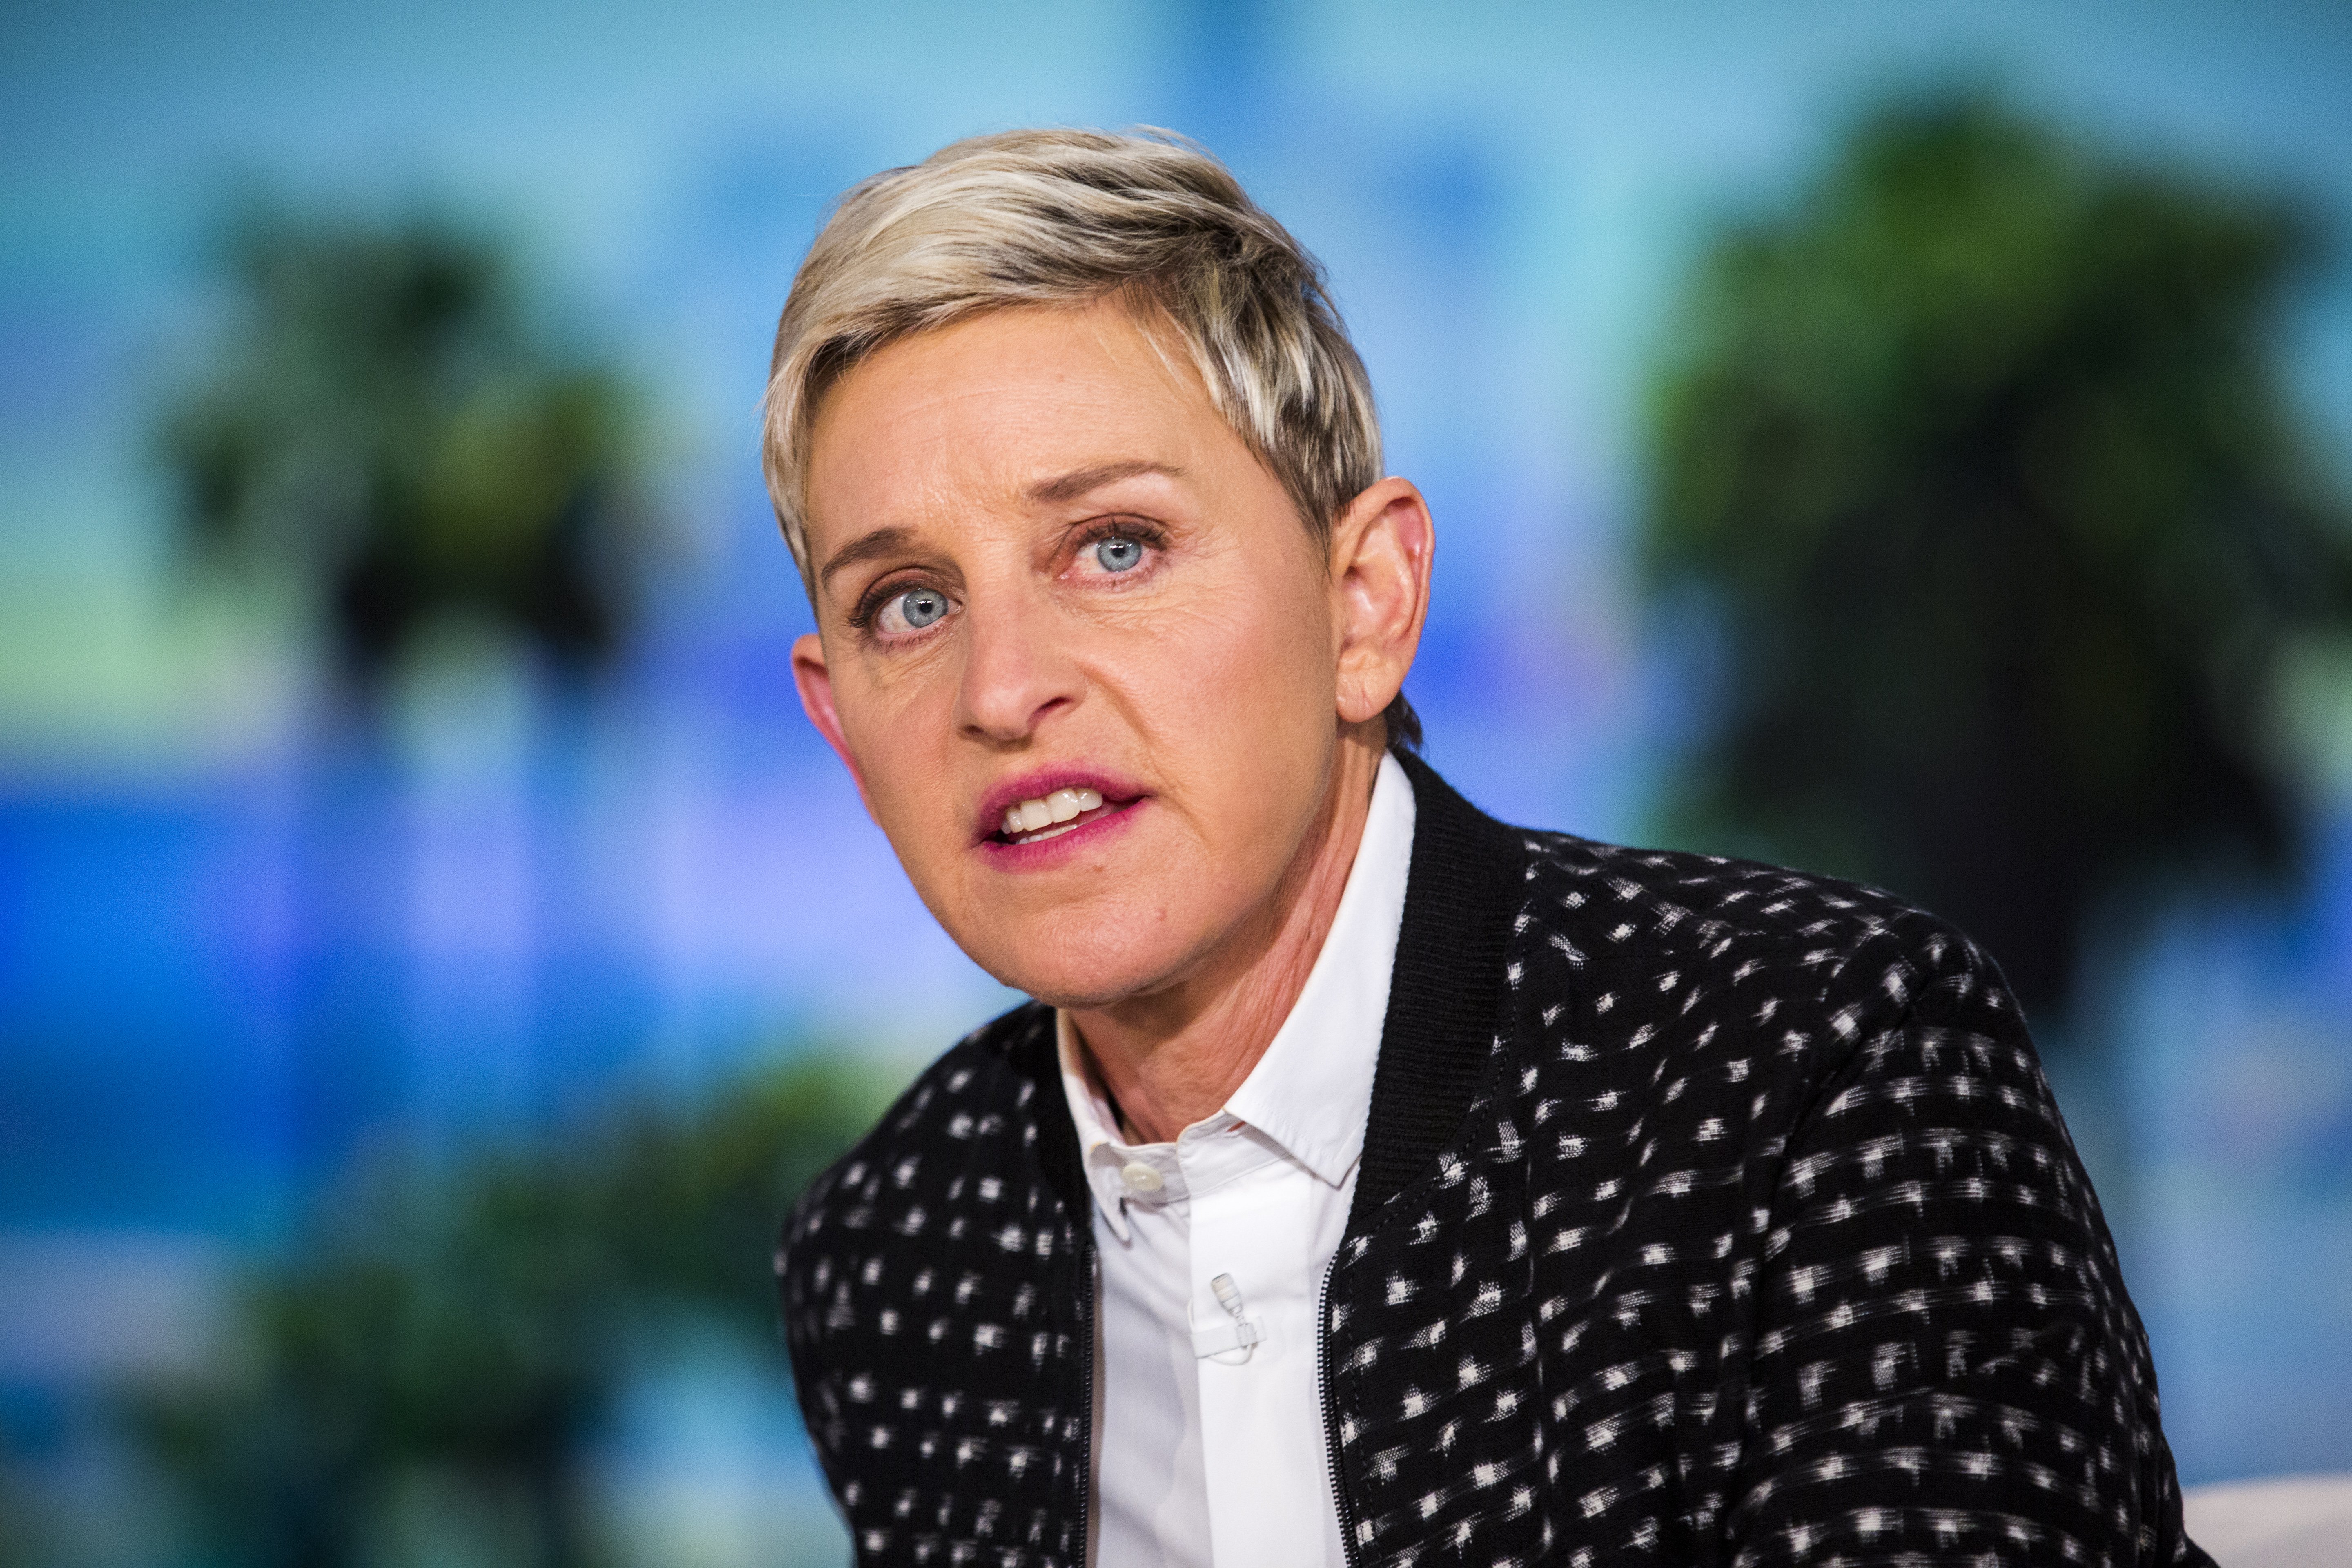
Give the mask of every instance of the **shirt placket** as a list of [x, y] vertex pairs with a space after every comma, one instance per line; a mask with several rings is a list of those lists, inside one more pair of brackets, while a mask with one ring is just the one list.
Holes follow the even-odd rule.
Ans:
[[1247, 1349], [1195, 1357], [1213, 1554], [1219, 1568], [1295, 1568], [1325, 1561], [1326, 1509], [1318, 1505], [1325, 1486], [1320, 1446], [1295, 1441], [1297, 1433], [1319, 1431], [1320, 1409], [1315, 1392], [1314, 1285], [1301, 1263], [1312, 1245], [1312, 1176], [1287, 1160], [1267, 1157], [1230, 1129], [1183, 1151], [1190, 1200], [1189, 1310], [1196, 1329], [1249, 1320], [1258, 1337]]

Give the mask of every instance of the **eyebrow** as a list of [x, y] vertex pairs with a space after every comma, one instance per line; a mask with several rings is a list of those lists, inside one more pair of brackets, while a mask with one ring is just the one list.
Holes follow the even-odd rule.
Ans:
[[1171, 465], [1138, 459], [1103, 463], [1080, 468], [1032, 485], [1025, 494], [1034, 503], [1051, 504], [1075, 500], [1107, 484], [1150, 473], [1172, 479], [1181, 479], [1184, 470]]
[[892, 526], [873, 531], [848, 543], [832, 556], [818, 573], [820, 584], [828, 584], [835, 574], [851, 565], [901, 551], [911, 544], [915, 537], [912, 529]]

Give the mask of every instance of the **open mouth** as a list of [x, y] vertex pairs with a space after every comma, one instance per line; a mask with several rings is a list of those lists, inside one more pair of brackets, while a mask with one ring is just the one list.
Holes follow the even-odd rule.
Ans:
[[1014, 846], [1041, 843], [1066, 834], [1124, 809], [1130, 802], [1107, 800], [1101, 793], [1088, 786], [1056, 789], [1044, 795], [1017, 802], [1006, 809], [996, 833], [990, 836], [989, 842]]

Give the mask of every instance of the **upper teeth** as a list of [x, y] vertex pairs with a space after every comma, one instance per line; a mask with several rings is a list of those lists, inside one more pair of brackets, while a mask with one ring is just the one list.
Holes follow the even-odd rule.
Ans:
[[1105, 804], [1099, 793], [1090, 788], [1064, 788], [1041, 798], [1025, 800], [1006, 810], [1002, 829], [1008, 837], [1034, 832], [1053, 825], [1070, 821], [1083, 813], [1096, 809]]

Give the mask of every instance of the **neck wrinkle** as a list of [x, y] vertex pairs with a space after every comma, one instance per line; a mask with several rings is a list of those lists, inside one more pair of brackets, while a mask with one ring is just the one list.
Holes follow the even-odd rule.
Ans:
[[1255, 926], [1265, 932], [1255, 953], [1227, 977], [1185, 983], [1169, 991], [1070, 1016], [1085, 1054], [1124, 1122], [1145, 1142], [1172, 1142], [1184, 1128], [1216, 1112], [1251, 1074], [1296, 1005], [1330, 932], [1362, 839], [1383, 751], [1376, 732], [1370, 744], [1353, 734], [1344, 739], [1320, 819]]

